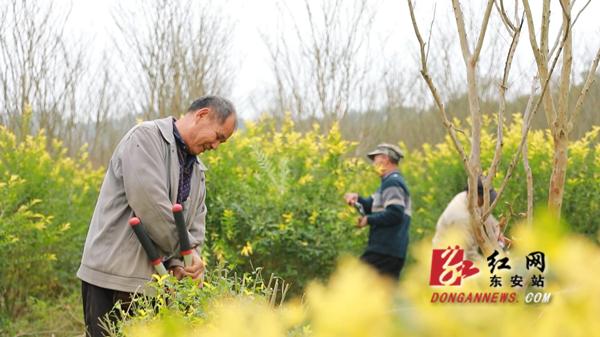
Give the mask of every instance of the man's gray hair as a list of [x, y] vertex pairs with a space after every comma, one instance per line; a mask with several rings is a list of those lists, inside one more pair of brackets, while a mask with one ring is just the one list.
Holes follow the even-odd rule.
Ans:
[[[225, 98], [218, 96], [208, 95], [199, 98], [192, 103], [188, 109], [188, 112], [196, 111], [200, 109], [209, 107], [213, 109], [214, 115], [221, 124], [225, 122], [231, 115], [236, 115], [236, 111], [234, 106], [231, 101]], [[237, 118], [236, 120], [236, 126], [237, 124]]]

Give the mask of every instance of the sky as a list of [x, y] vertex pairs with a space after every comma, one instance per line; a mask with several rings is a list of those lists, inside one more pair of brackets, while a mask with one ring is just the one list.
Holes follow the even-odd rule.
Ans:
[[[278, 3], [289, 7], [292, 12], [302, 12], [302, 1], [249, 0], [224, 0], [217, 2], [222, 8], [222, 13], [232, 21], [234, 29], [232, 60], [236, 70], [236, 75], [231, 99], [235, 102], [242, 116], [249, 119], [260, 113], [252, 103], [260, 97], [273, 81], [266, 47], [261, 34], [272, 37], [281, 21]], [[406, 0], [374, 0], [377, 11], [370, 48], [376, 56], [396, 58], [403, 67], [416, 69], [415, 56], [417, 46], [407, 7]], [[73, 33], [81, 34], [99, 54], [103, 48], [111, 48], [110, 34], [115, 29], [111, 14], [119, 0], [54, 0], [55, 6], [67, 8], [71, 7], [71, 13], [66, 29], [66, 34]], [[577, 24], [576, 29], [578, 36], [575, 40], [576, 49], [596, 50], [600, 45], [600, 23], [596, 20], [600, 10], [600, 0], [592, 0]], [[437, 24], [443, 28], [456, 29], [451, 16], [450, 1], [418, 0], [416, 8], [422, 31], [427, 31], [435, 6]], [[530, 48], [525, 34], [520, 47], [524, 49]], [[580, 8], [586, 1], [578, 0], [576, 8]], [[533, 64], [526, 64], [520, 66], [533, 69]], [[553, 8], [553, 14], [560, 13], [558, 9]], [[542, 1], [532, 0], [533, 5]], [[574, 66], [578, 66], [576, 57]]]

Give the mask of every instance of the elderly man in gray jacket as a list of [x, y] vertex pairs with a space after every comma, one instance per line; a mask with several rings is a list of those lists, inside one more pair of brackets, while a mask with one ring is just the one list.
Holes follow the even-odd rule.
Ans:
[[[114, 152], [109, 164], [90, 225], [79, 270], [76, 275], [82, 280], [82, 291], [86, 329], [89, 336], [102, 336], [103, 332], [98, 322], [112, 309], [117, 300], [128, 300], [133, 292], [143, 292], [154, 270], [146, 254], [127, 221], [135, 215], [140, 218], [149, 236], [165, 260], [165, 264], [177, 278], [190, 277], [199, 281], [205, 268], [198, 252], [202, 247], [205, 235], [205, 218], [207, 210], [205, 204], [205, 167], [197, 157], [202, 152], [215, 149], [229, 138], [236, 128], [237, 120], [235, 109], [229, 100], [215, 96], [205, 96], [193, 102], [185, 115], [178, 120], [172, 117], [140, 123], [129, 131], [120, 142]], [[192, 265], [185, 267], [179, 255], [179, 239], [171, 209], [174, 203], [182, 204], [190, 242], [193, 248]]]

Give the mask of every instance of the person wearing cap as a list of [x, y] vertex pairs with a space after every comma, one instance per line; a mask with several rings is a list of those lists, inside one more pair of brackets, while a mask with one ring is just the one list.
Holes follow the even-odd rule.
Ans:
[[372, 266], [381, 274], [397, 280], [404, 265], [409, 241], [408, 230], [411, 220], [411, 201], [409, 191], [405, 181], [398, 169], [398, 164], [404, 156], [402, 152], [397, 146], [385, 143], [379, 145], [372, 151], [367, 154], [381, 178], [381, 184], [377, 191], [368, 197], [362, 197], [355, 193], [346, 193], [344, 197], [349, 206], [359, 202], [364, 208], [366, 215], [359, 218], [356, 227], [363, 228], [369, 225], [369, 234], [367, 248], [361, 257], [362, 261]]
[[[443, 249], [449, 246], [453, 247], [458, 244], [465, 252], [465, 258], [472, 261], [477, 261], [483, 259], [470, 223], [471, 219], [468, 207], [468, 189], [466, 186], [463, 191], [457, 194], [450, 202], [439, 218], [436, 227], [436, 231], [432, 241], [434, 248], [438, 248]], [[495, 236], [502, 248], [509, 241], [503, 236], [502, 232], [503, 222], [499, 222], [491, 214], [487, 219], [486, 227], [493, 228]], [[478, 207], [483, 207], [483, 185], [481, 179], [478, 179]], [[492, 187], [489, 192], [490, 203], [494, 201], [496, 197], [496, 192]]]

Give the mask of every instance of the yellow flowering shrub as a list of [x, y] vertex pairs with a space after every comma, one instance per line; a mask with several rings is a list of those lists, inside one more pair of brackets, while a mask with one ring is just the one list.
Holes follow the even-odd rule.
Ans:
[[92, 170], [84, 150], [77, 159], [66, 157], [66, 151], [58, 140], [53, 143], [55, 155], [50, 155], [46, 148], [47, 141], [43, 133], [34, 137], [30, 136], [18, 144], [13, 133], [0, 125], [0, 250], [2, 254], [0, 261], [0, 318], [17, 316], [26, 309], [26, 302], [29, 297], [42, 298], [55, 298], [75, 289], [78, 284], [73, 275], [80, 260], [80, 255], [89, 221], [95, 202], [102, 175], [102, 171]]
[[338, 256], [344, 252], [359, 253], [366, 241], [365, 233], [353, 227], [359, 214], [343, 202], [343, 193], [354, 190], [366, 193], [376, 188], [377, 176], [371, 173], [366, 162], [347, 158], [346, 155], [355, 145], [342, 139], [338, 127], [334, 127], [325, 134], [316, 126], [307, 133], [296, 132], [292, 121], [287, 118], [279, 128], [272, 119], [265, 118], [256, 123], [249, 123], [216, 151], [203, 154], [200, 158], [210, 167], [207, 176], [207, 204], [208, 208], [207, 235], [205, 254], [210, 263], [227, 263], [242, 271], [249, 271], [258, 266], [293, 283], [292, 291], [299, 292], [308, 280], [318, 277], [327, 277], [332, 271]]

